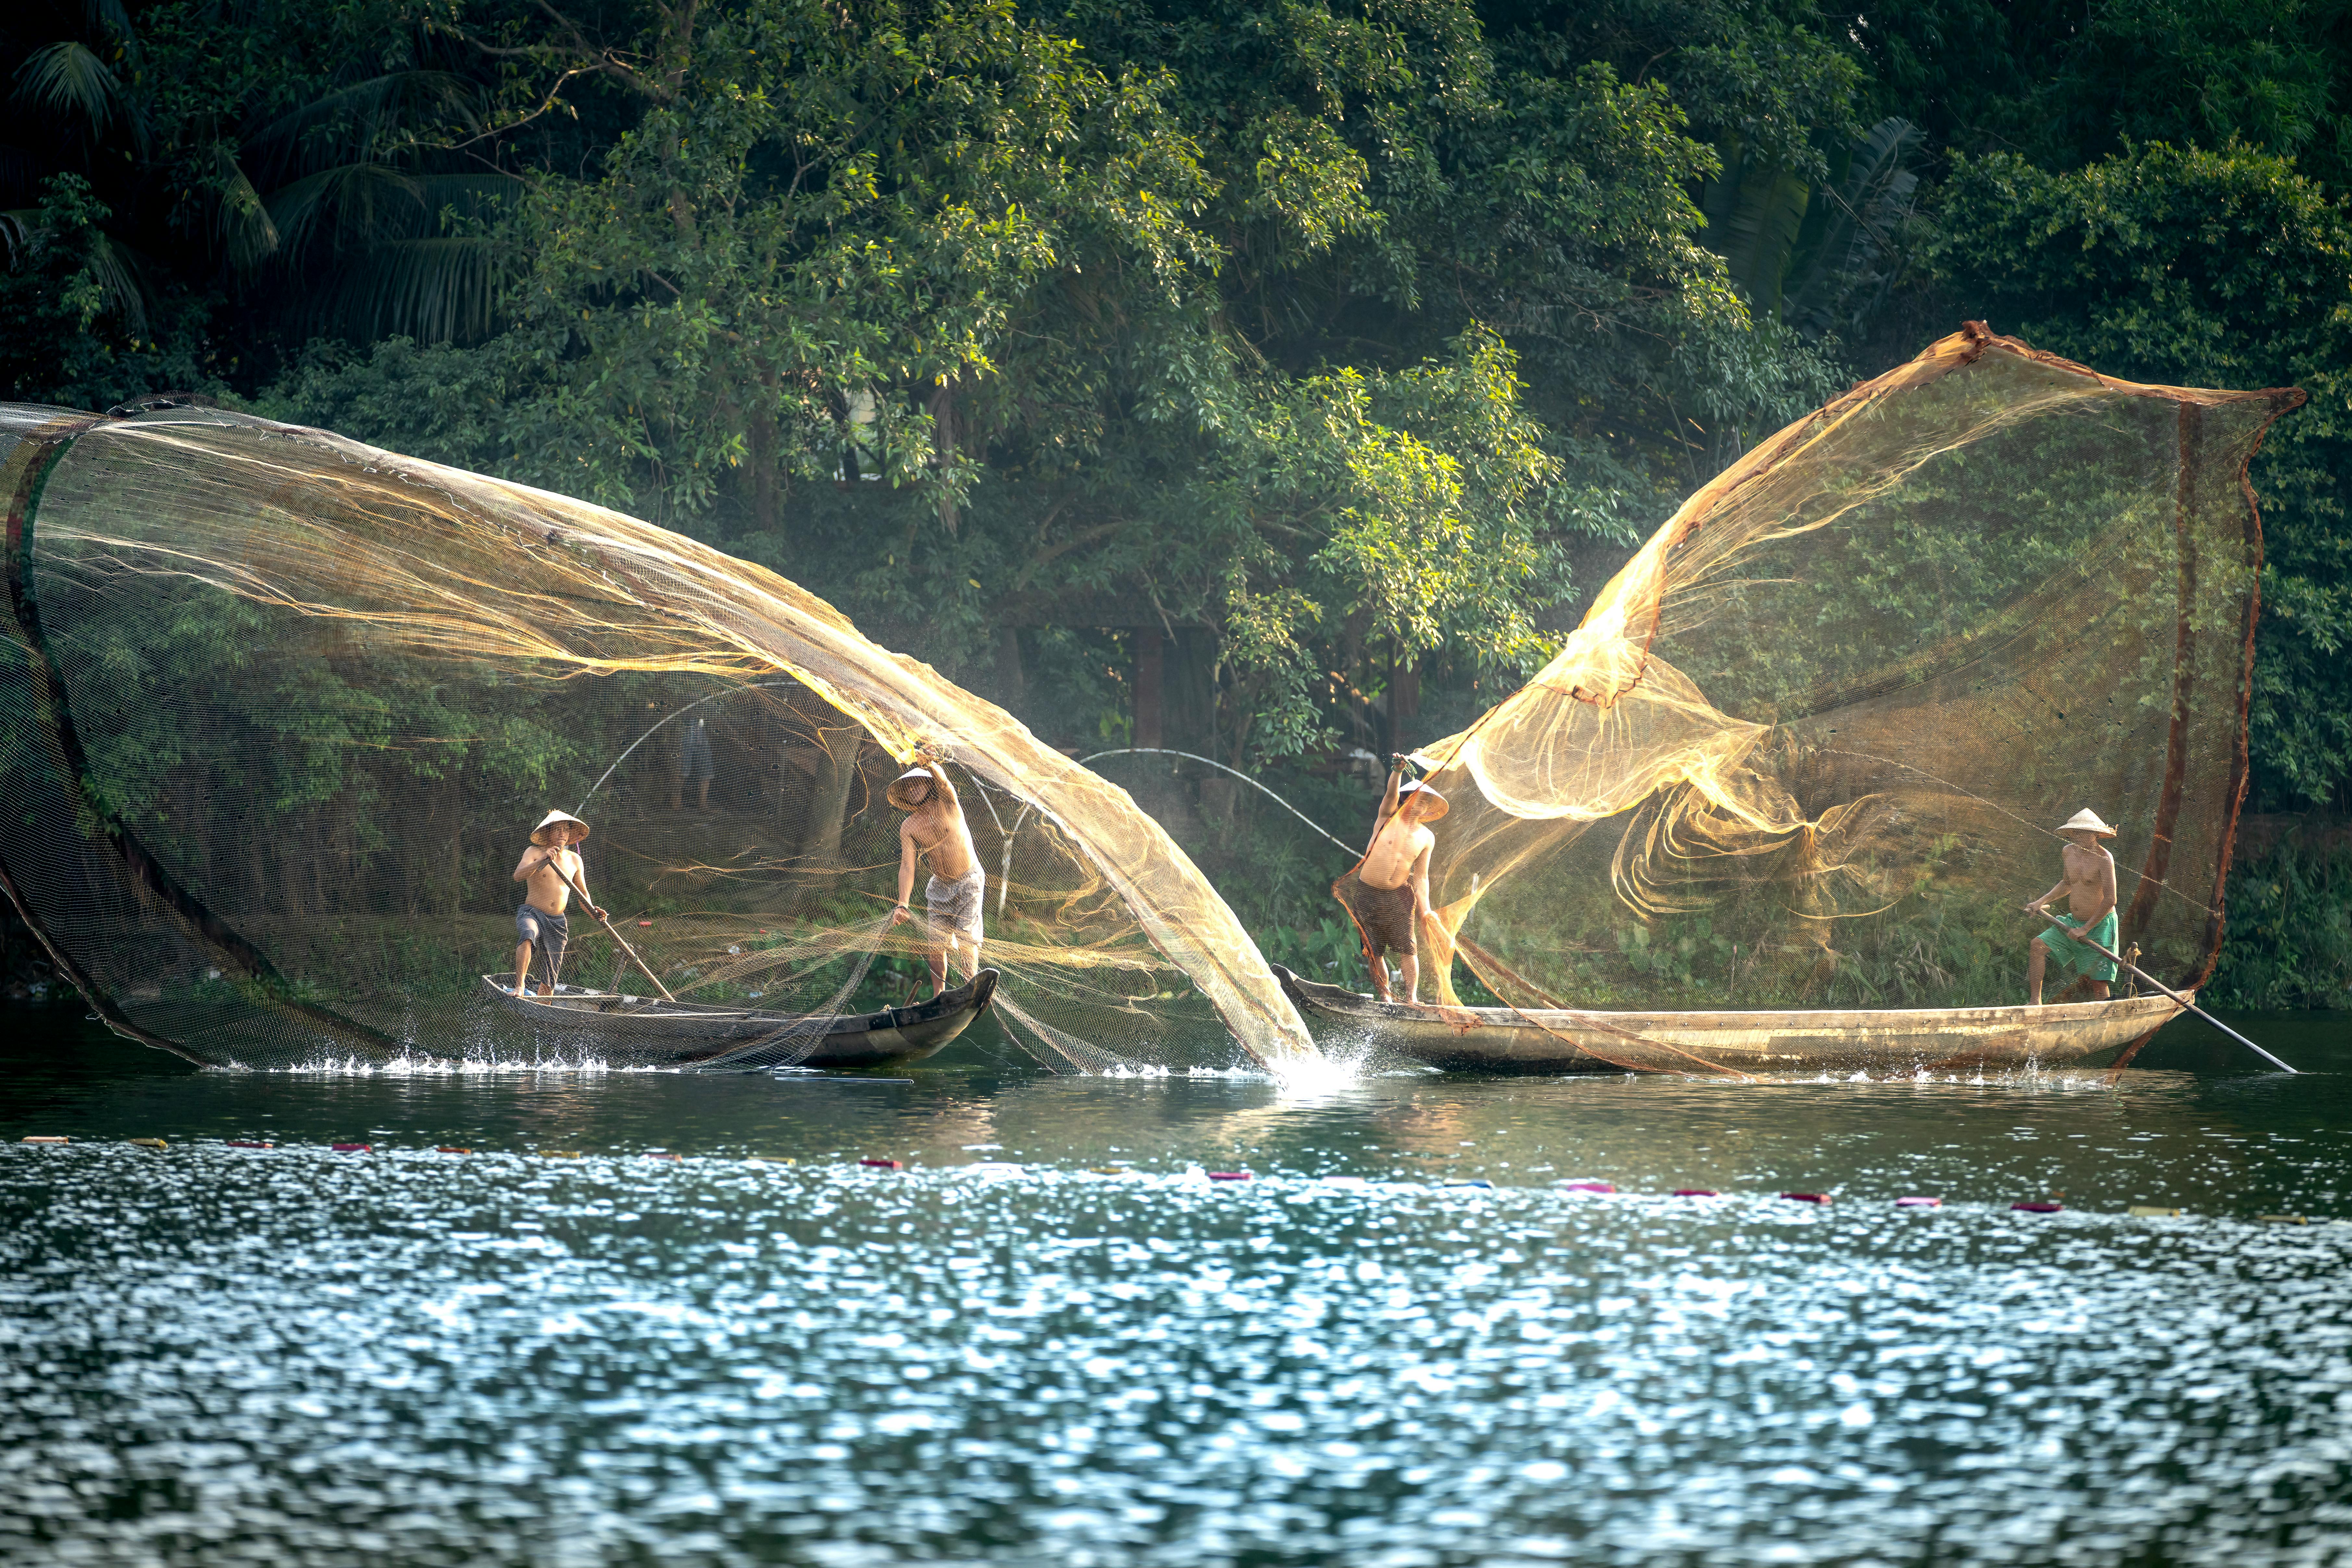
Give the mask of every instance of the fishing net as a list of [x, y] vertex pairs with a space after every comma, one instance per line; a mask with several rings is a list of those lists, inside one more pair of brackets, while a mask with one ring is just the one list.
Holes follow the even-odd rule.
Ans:
[[1421, 752], [1454, 809], [1436, 828], [1429, 941], [1444, 1000], [1461, 1000], [1448, 952], [1508, 1005], [1594, 1007], [1949, 1006], [2022, 1002], [2028, 943], [2044, 925], [2021, 910], [2060, 878], [2059, 824], [2086, 805], [2115, 826], [2122, 941], [2168, 984], [2201, 984], [2221, 942], [2222, 888], [2242, 793], [2261, 539], [2246, 467], [2268, 426], [2304, 395], [2143, 386], [2111, 380], [1973, 325], [1765, 442], [1689, 500], [1606, 587], [1542, 674], [1466, 730]]
[[[986, 1017], [964, 1037], [1005, 1057], [1020, 1046], [1082, 1063], [1231, 1061], [1234, 1044], [1274, 1065], [1312, 1054], [1305, 1031], [1231, 911], [1129, 797], [924, 666], [875, 647], [829, 605], [772, 574], [614, 511], [299, 429], [202, 407], [157, 406], [102, 417], [37, 407], [0, 408], [0, 488], [8, 498], [6, 652], [0, 656], [0, 872], [50, 954], [116, 1029], [203, 1062], [260, 1068], [409, 1058], [781, 1066], [805, 1058], [836, 1019], [926, 998], [925, 870], [915, 878], [913, 922], [894, 925], [901, 819], [884, 790], [919, 752], [943, 756], [987, 878], [982, 962], [1003, 972], [998, 996], [1036, 1024], [1009, 1035]], [[530, 1015], [485, 983], [514, 968], [517, 862], [548, 806], [586, 818], [586, 885], [614, 922], [608, 935], [573, 899], [562, 982], [618, 1001], [559, 1021]], [[638, 1037], [663, 993], [746, 1020], [717, 1043]]]

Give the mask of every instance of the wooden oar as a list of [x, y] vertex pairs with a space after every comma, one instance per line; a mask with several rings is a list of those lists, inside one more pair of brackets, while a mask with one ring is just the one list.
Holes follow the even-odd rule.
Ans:
[[2091, 939], [2086, 932], [2068, 930], [2053, 917], [2044, 912], [2041, 918], [2059, 927], [2070, 937], [2143, 980], [2221, 1032], [2248, 1047], [2280, 1069], [2292, 1074], [2298, 1073], [2295, 1069], [2257, 1044], [2223, 1023], [2137, 965], [2126, 961]]
[[[646, 975], [665, 1001], [675, 1004], [677, 999], [667, 988], [659, 978], [613, 926], [608, 918], [599, 915], [600, 921], [619, 948]], [[554, 868], [581, 900], [584, 907], [593, 913], [597, 907], [583, 887], [559, 862], [551, 858], [545, 863]]]

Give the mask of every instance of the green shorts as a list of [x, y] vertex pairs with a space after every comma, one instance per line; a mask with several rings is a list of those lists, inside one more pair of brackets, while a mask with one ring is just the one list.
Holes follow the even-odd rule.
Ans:
[[[2039, 937], [2051, 954], [2051, 965], [2061, 974], [2081, 974], [2095, 980], [2114, 983], [2118, 973], [2116, 963], [2075, 937], [2083, 931], [2082, 923], [2070, 914], [2054, 915], [2056, 923]], [[2118, 931], [2117, 915], [2112, 909], [2087, 933], [2091, 940], [2114, 952]]]

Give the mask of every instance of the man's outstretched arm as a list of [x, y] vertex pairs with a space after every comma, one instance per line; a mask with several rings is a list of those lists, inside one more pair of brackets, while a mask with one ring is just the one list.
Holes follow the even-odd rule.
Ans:
[[918, 864], [918, 846], [909, 823], [901, 823], [900, 833], [902, 849], [898, 883], [897, 902], [892, 912], [892, 923], [902, 923], [910, 918], [908, 900], [911, 895]]
[[927, 768], [934, 782], [935, 792], [943, 799], [950, 808], [960, 811], [960, 800], [941, 764], [937, 760], [926, 757], [923, 765]]

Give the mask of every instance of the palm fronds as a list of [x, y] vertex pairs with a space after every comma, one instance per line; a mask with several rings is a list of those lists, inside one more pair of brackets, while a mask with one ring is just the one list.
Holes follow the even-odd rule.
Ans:
[[79, 121], [93, 140], [102, 137], [119, 121], [143, 151], [145, 141], [145, 122], [127, 99], [116, 77], [85, 43], [66, 39], [34, 49], [17, 71], [14, 95], [16, 100], [37, 110]]

